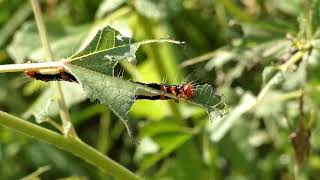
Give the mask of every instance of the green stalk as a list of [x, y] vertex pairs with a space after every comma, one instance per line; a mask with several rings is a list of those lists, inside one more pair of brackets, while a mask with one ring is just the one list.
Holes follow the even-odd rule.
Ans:
[[31, 2], [32, 7], [34, 14], [37, 26], [39, 33], [40, 38], [43, 46], [47, 54], [49, 59], [52, 61], [53, 61], [53, 56], [49, 43], [47, 36], [46, 29], [42, 16], [40, 6], [38, 0], [30, 0]]
[[[63, 126], [64, 134], [71, 137], [77, 138], [76, 132], [71, 122], [70, 114], [69, 114], [68, 110], [63, 93], [60, 82], [55, 82], [56, 88], [56, 93], [57, 99], [56, 97], [59, 107], [59, 111]], [[32, 8], [34, 13], [39, 34], [42, 44], [44, 48], [47, 53], [48, 57], [52, 62], [54, 60], [53, 56], [49, 43], [47, 36], [46, 29], [42, 16], [41, 11], [38, 0], [30, 0], [32, 5]]]
[[30, 180], [39, 178], [39, 174], [40, 175], [49, 170], [50, 170], [50, 166], [43, 166], [39, 168], [34, 172], [26, 176], [21, 178], [20, 180]]
[[100, 120], [99, 133], [97, 143], [97, 148], [100, 152], [104, 154], [108, 151], [111, 138], [109, 135], [109, 131], [111, 118], [111, 114], [109, 109], [107, 109], [102, 113], [101, 114]]
[[0, 124], [20, 132], [28, 136], [34, 137], [34, 138], [42, 140], [46, 142], [54, 145], [59, 148], [72, 153], [73, 154], [93, 165], [101, 169], [108, 174], [113, 176], [118, 179], [129, 179], [136, 180], [140, 179], [140, 178], [127, 169], [111, 159], [96, 150], [83, 142], [79, 140], [72, 138], [65, 137], [59, 134], [52, 131], [36, 125], [24, 120], [4, 112], [0, 110]]
[[248, 22], [252, 21], [251, 17], [245, 13], [245, 11], [237, 6], [233, 1], [229, 0], [218, 0], [218, 2], [224, 6], [228, 12], [241, 21]]
[[44, 62], [42, 63], [30, 63], [18, 64], [14, 64], [0, 65], [0, 73], [15, 72], [20, 72], [30, 70], [40, 70], [44, 69], [48, 70], [50, 69], [55, 70], [64, 68], [62, 63], [60, 62]]

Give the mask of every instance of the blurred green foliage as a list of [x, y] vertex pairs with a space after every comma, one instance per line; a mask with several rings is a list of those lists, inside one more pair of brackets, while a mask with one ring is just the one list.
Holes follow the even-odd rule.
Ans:
[[[230, 107], [229, 115], [209, 121], [205, 111], [198, 107], [181, 102], [147, 101], [136, 101], [129, 113], [130, 123], [139, 144], [135, 144], [130, 141], [120, 120], [105, 107], [88, 101], [77, 93], [76, 100], [72, 93], [67, 98], [73, 122], [81, 139], [131, 170], [148, 179], [292, 179], [298, 176], [302, 179], [317, 179], [320, 175], [320, 126], [317, 122], [319, 118], [320, 87], [319, 72], [320, 4], [319, 0], [171, 0], [77, 0], [47, 0], [41, 1], [49, 38], [56, 59], [67, 57], [85, 45], [102, 26], [110, 25], [126, 36], [139, 40], [159, 38], [169, 38], [187, 42], [183, 47], [171, 45], [156, 44], [143, 46], [137, 53], [138, 64], [134, 66], [123, 63], [118, 69], [125, 68], [123, 78], [143, 82], [165, 82], [175, 84], [192, 81], [212, 84], [217, 92], [224, 94]], [[24, 136], [0, 125], [0, 179], [17, 179], [35, 172], [45, 166], [50, 166], [38, 177], [42, 179], [109, 179], [102, 172], [83, 161], [50, 145]], [[41, 62], [46, 60], [36, 28], [30, 5], [24, 0], [1, 0], [0, 5], [0, 63], [5, 64], [26, 62], [30, 60]], [[18, 116], [24, 116], [34, 123], [30, 115], [49, 94], [49, 85], [26, 78], [20, 72], [0, 75], [0, 109]], [[52, 113], [53, 120], [58, 121], [57, 113]], [[43, 122], [42, 126], [53, 128]], [[297, 62], [291, 63], [295, 56]]]

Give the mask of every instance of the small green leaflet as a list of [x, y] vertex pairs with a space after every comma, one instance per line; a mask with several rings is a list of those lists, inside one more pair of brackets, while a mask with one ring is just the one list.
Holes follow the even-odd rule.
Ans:
[[[150, 88], [146, 86], [119, 78], [114, 76], [114, 67], [119, 61], [126, 60], [132, 63], [136, 62], [135, 54], [139, 47], [144, 44], [165, 42], [170, 43], [181, 44], [181, 42], [168, 39], [150, 40], [138, 42], [133, 42], [133, 40], [127, 37], [123, 37], [120, 33], [111, 27], [107, 26], [99, 31], [87, 46], [79, 52], [64, 60], [65, 68], [73, 74], [81, 85], [87, 97], [94, 101], [98, 100], [101, 103], [108, 106], [125, 124], [131, 137], [130, 129], [127, 122], [128, 119], [127, 114], [135, 100], [135, 95], [157, 95], [162, 94], [169, 97], [172, 97], [172, 95], [164, 93], [159, 90]], [[196, 96], [189, 102], [203, 106], [207, 111], [211, 120], [213, 120], [215, 113], [223, 114], [222, 110], [226, 110], [226, 106], [221, 95], [215, 94], [211, 86], [209, 85], [199, 85], [196, 89]]]

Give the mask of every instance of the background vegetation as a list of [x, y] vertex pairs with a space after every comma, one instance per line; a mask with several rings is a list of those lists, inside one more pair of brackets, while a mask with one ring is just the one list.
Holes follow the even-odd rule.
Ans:
[[[91, 102], [84, 97], [82, 91], [68, 89], [64, 90], [72, 121], [79, 137], [85, 142], [137, 174], [148, 179], [294, 179], [317, 179], [320, 175], [320, 127], [318, 122], [320, 95], [319, 63], [320, 31], [320, 0], [314, 0], [164, 0], [160, 1], [150, 0], [76, 0], [49, 0], [40, 2], [53, 54], [56, 60], [69, 56], [85, 45], [100, 28], [110, 25], [126, 36], [132, 37], [138, 41], [157, 38], [168, 38], [186, 42], [184, 46], [161, 44], [144, 45], [137, 54], [138, 65], [123, 63], [117, 67], [119, 77], [141, 82], [152, 82], [174, 84], [193, 81], [211, 84], [217, 92], [223, 93], [229, 103], [230, 113], [211, 122], [203, 109], [183, 102], [178, 103], [165, 101], [137, 101], [129, 111], [130, 125], [139, 144], [132, 143], [122, 122], [105, 106]], [[0, 126], [0, 179], [18, 179], [34, 172], [41, 174], [38, 178], [47, 179], [67, 178], [82, 179], [105, 179], [110, 178], [95, 167], [80, 159], [53, 146]], [[21, 0], [0, 0], [0, 64], [23, 63], [29, 60], [40, 62], [49, 61], [40, 41], [30, 2]], [[26, 78], [22, 73], [1, 73], [0, 78], [0, 106], [1, 110], [54, 130], [50, 124], [35, 121], [37, 109], [43, 107], [42, 100], [51, 97], [50, 84]], [[58, 122], [59, 117], [56, 109], [49, 109], [50, 117]]]

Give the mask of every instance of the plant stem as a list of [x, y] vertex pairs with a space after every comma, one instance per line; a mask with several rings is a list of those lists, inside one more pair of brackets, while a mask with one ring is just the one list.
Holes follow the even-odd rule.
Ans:
[[71, 121], [71, 118], [69, 113], [68, 110], [63, 93], [62, 89], [61, 84], [60, 82], [56, 82], [56, 94], [57, 100], [59, 107], [59, 111], [63, 126], [64, 135], [68, 136], [69, 137], [77, 138], [77, 135], [75, 130]]
[[301, 60], [303, 56], [305, 53], [305, 51], [300, 51], [296, 53], [287, 61], [287, 62], [283, 64], [279, 67], [282, 72], [286, 72], [288, 68], [289, 67], [294, 64]]
[[[56, 89], [57, 101], [59, 105], [59, 111], [62, 122], [63, 129], [66, 136], [74, 137], [76, 138], [77, 136], [74, 128], [71, 122], [70, 114], [69, 114], [65, 100], [61, 86], [61, 82], [56, 82], [55, 85], [56, 85]], [[53, 56], [49, 43], [47, 36], [46, 29], [42, 16], [40, 6], [38, 0], [30, 0], [31, 2], [35, 17], [41, 41], [43, 46], [47, 53], [48, 57], [52, 62], [54, 60]]]
[[42, 16], [40, 6], [38, 0], [30, 0], [32, 5], [32, 8], [34, 13], [37, 26], [39, 33], [40, 38], [43, 46], [47, 54], [49, 59], [52, 61], [53, 61], [53, 56], [49, 43], [47, 36], [46, 29]]
[[59, 69], [63, 68], [63, 63], [61, 62], [44, 62], [42, 63], [30, 63], [20, 64], [16, 64], [0, 65], [0, 73], [15, 72], [19, 72], [29, 70], [33, 70], [50, 69]]
[[[97, 143], [97, 148], [100, 152], [104, 154], [108, 151], [111, 138], [109, 135], [109, 131], [111, 118], [111, 114], [109, 109], [107, 109], [102, 113], [101, 114], [100, 120], [99, 133]], [[109, 141], [108, 139], [109, 136]]]
[[35, 125], [29, 122], [14, 116], [0, 110], [0, 124], [15, 130], [32, 137], [42, 140], [66, 151], [70, 152], [75, 155], [84, 160], [101, 169], [107, 173], [119, 179], [140, 179], [140, 178], [127, 169], [106, 156], [105, 156], [93, 148], [81, 141], [73, 138], [68, 138], [61, 135], [45, 128]]

